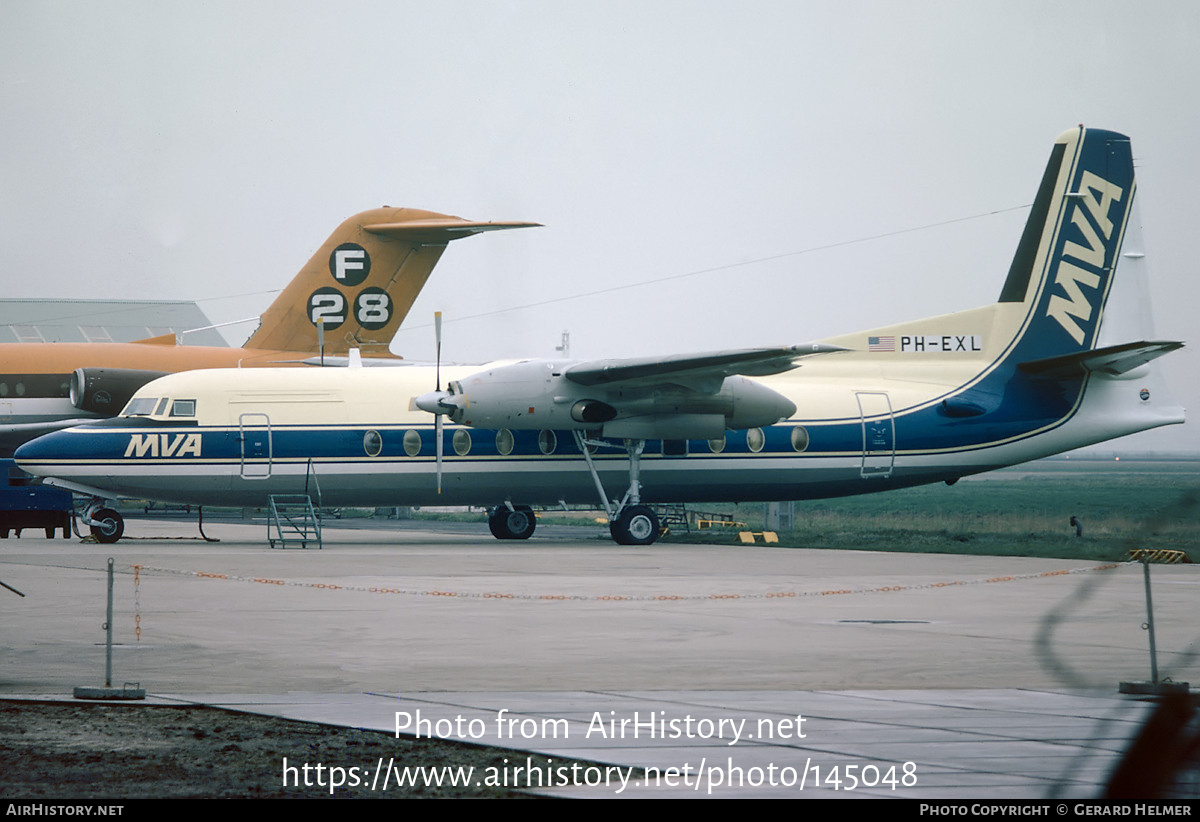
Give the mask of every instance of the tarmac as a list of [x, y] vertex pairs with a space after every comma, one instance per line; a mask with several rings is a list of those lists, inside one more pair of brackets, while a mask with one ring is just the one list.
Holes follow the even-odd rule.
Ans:
[[[450, 738], [614, 765], [614, 770], [544, 774], [543, 793], [564, 796], [879, 797], [983, 801], [1096, 798], [1154, 703], [1117, 693], [1118, 682], [1151, 678], [1142, 566], [1066, 560], [675, 544], [620, 548], [591, 527], [543, 527], [527, 542], [496, 542], [481, 525], [392, 522], [388, 528], [325, 528], [323, 548], [269, 548], [265, 523], [218, 522], [204, 527], [219, 543], [196, 540], [194, 523], [129, 519], [126, 540], [110, 546], [44, 538], [38, 532], [0, 542], [0, 580], [26, 595], [0, 590], [5, 651], [0, 666], [0, 699], [70, 700], [73, 687], [104, 685], [105, 568], [112, 556], [115, 574], [113, 684], [140, 683], [153, 702], [194, 703], [321, 723]], [[1200, 681], [1196, 608], [1200, 569], [1193, 564], [1152, 567], [1159, 679]]]

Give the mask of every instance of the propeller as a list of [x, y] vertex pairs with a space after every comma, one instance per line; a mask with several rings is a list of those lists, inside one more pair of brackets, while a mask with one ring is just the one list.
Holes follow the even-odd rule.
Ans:
[[442, 390], [440, 376], [441, 342], [442, 314], [439, 310], [435, 315], [434, 320], [436, 347], [435, 390], [415, 398], [414, 403], [418, 408], [434, 415], [435, 421], [435, 441], [437, 489], [440, 495], [442, 486], [442, 464], [444, 447], [443, 438], [443, 417], [452, 414], [459, 407], [452, 391]]
[[[444, 445], [443, 436], [443, 413], [435, 413], [435, 437], [436, 471], [437, 493], [441, 495], [442, 485], [442, 465]], [[439, 396], [442, 392], [440, 380], [440, 369], [442, 329], [442, 315], [441, 311], [436, 311], [434, 320], [436, 348], [435, 361], [435, 376], [436, 392]], [[440, 411], [442, 403], [439, 398], [438, 405]]]

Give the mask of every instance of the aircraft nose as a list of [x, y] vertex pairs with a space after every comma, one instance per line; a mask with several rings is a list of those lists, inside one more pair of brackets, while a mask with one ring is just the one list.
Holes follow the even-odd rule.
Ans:
[[19, 467], [28, 473], [39, 475], [44, 475], [43, 471], [39, 470], [39, 464], [45, 460], [62, 458], [64, 454], [65, 435], [61, 432], [52, 432], [33, 439], [19, 446], [14, 453], [14, 459]]

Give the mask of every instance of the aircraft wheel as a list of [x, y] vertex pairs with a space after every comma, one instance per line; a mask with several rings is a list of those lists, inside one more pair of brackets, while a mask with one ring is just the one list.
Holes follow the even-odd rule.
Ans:
[[660, 535], [660, 526], [658, 518], [651, 508], [639, 505], [628, 508], [621, 512], [617, 519], [610, 523], [610, 532], [614, 541], [622, 545], [649, 545], [654, 543]]
[[97, 542], [107, 544], [116, 543], [123, 534], [124, 523], [120, 514], [114, 510], [105, 508], [100, 508], [91, 515], [92, 519], [100, 524], [90, 526], [91, 533]]
[[515, 506], [511, 512], [506, 505], [500, 505], [495, 508], [489, 517], [489, 528], [495, 538], [505, 540], [514, 540], [527, 539], [533, 534], [536, 527], [536, 520], [532, 508], [528, 506]]

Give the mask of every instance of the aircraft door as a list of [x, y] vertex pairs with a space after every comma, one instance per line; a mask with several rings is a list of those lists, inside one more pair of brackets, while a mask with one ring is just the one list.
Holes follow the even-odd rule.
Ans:
[[270, 477], [273, 446], [269, 419], [268, 415], [261, 413], [242, 413], [239, 417], [241, 448], [241, 476], [245, 479], [265, 479]]
[[888, 394], [881, 392], [856, 392], [861, 417], [863, 446], [861, 473], [862, 478], [879, 477], [885, 478], [890, 476], [893, 467], [895, 454], [895, 429], [894, 418]]

